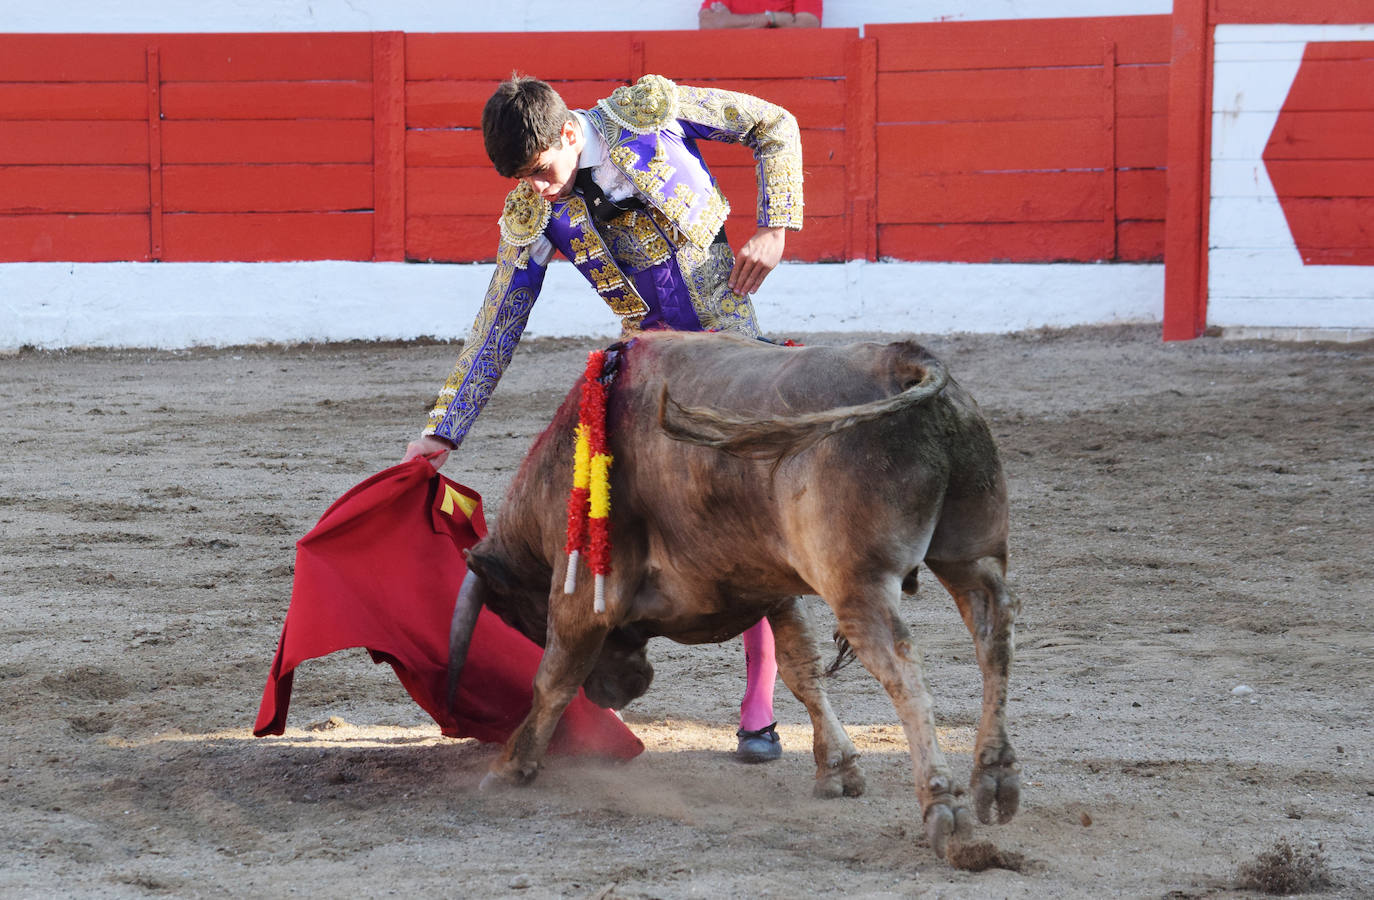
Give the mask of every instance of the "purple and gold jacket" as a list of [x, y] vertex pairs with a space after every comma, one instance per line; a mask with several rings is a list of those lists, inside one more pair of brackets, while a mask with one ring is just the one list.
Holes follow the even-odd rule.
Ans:
[[676, 85], [662, 76], [647, 75], [632, 86], [621, 87], [583, 115], [605, 140], [611, 162], [630, 179], [644, 205], [597, 227], [580, 195], [550, 203], [523, 182], [508, 195], [500, 221], [500, 236], [495, 272], [464, 348], [431, 413], [424, 431], [460, 443], [492, 392], [519, 342], [548, 266], [531, 258], [531, 248], [543, 236], [570, 261], [622, 320], [624, 333], [642, 329], [721, 330], [757, 336], [758, 328], [749, 298], [730, 291], [727, 281], [734, 259], [727, 242], [717, 240], [730, 209], [699, 153], [697, 140], [714, 140], [745, 144], [755, 153], [758, 177], [758, 225], [801, 228], [803, 203], [800, 139], [796, 121], [785, 109], [746, 94]]

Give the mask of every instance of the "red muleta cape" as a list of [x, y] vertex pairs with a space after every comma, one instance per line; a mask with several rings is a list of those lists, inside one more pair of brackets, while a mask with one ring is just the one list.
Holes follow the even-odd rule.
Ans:
[[[533, 677], [543, 650], [485, 608], [478, 619], [453, 710], [446, 709], [449, 622], [466, 567], [462, 552], [487, 533], [477, 493], [436, 473], [427, 459], [417, 458], [380, 472], [356, 486], [331, 505], [314, 528], [298, 542], [292, 596], [254, 728], [255, 736], [284, 733], [295, 668], [303, 661], [348, 648], [366, 647], [375, 663], [389, 662], [408, 693], [439, 725], [445, 736], [504, 742], [531, 709]], [[629, 759], [641, 753], [644, 746], [614, 714], [591, 703], [580, 690], [563, 715], [548, 752]]]

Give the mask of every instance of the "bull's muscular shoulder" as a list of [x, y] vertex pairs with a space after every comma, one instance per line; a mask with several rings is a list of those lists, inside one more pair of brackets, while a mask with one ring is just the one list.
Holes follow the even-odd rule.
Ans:
[[598, 102], [598, 106], [610, 120], [622, 127], [639, 134], [647, 134], [664, 129], [677, 115], [677, 89], [673, 82], [661, 75], [644, 75], [633, 85], [619, 87], [608, 97]]
[[512, 246], [521, 247], [530, 245], [542, 235], [550, 219], [552, 204], [527, 184], [521, 181], [507, 196], [500, 219], [500, 230], [503, 240]]

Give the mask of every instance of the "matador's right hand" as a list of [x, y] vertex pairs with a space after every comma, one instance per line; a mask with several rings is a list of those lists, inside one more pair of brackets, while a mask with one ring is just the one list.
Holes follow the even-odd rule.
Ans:
[[434, 435], [424, 435], [408, 444], [401, 463], [407, 462], [418, 456], [428, 457], [431, 464], [436, 471], [440, 469], [455, 446], [452, 442], [447, 439]]

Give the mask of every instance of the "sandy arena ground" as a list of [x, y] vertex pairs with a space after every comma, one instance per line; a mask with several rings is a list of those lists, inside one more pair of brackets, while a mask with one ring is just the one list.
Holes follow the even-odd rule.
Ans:
[[[1325, 862], [1339, 897], [1371, 896], [1374, 882], [1374, 618], [1374, 447], [1374, 346], [1216, 340], [1164, 344], [1150, 327], [927, 339], [984, 407], [1002, 449], [1013, 501], [1012, 585], [1023, 601], [1009, 708], [1011, 733], [1023, 765], [1023, 807], [1011, 825], [977, 829], [1003, 851], [1005, 868], [954, 870], [925, 846], [904, 740], [886, 695], [858, 665], [832, 680], [832, 700], [863, 754], [869, 792], [858, 800], [812, 800], [809, 730], [802, 707], [778, 686], [783, 760], [751, 768], [730, 759], [744, 669], [739, 641], [702, 648], [653, 643], [657, 682], [625, 715], [648, 751], [623, 767], [555, 758], [530, 789], [489, 797], [475, 790], [496, 746], [443, 739], [387, 668], [352, 650], [301, 667], [286, 736], [256, 740], [249, 734], [290, 594], [294, 542], [345, 489], [397, 460], [457, 353], [456, 346], [369, 344], [160, 352], [23, 353], [0, 359], [0, 430], [6, 450], [0, 494], [0, 681], [5, 693], [0, 781], [0, 896], [238, 896], [799, 897], [1243, 897], [1236, 872], [1282, 838]], [[468, 443], [444, 471], [480, 491], [493, 518], [515, 466], [582, 366], [588, 342], [528, 341]], [[959, 777], [966, 777], [981, 688], [967, 632], [933, 577], [902, 608], [925, 654], [942, 742]], [[845, 342], [855, 336], [799, 335], [806, 342]]]

